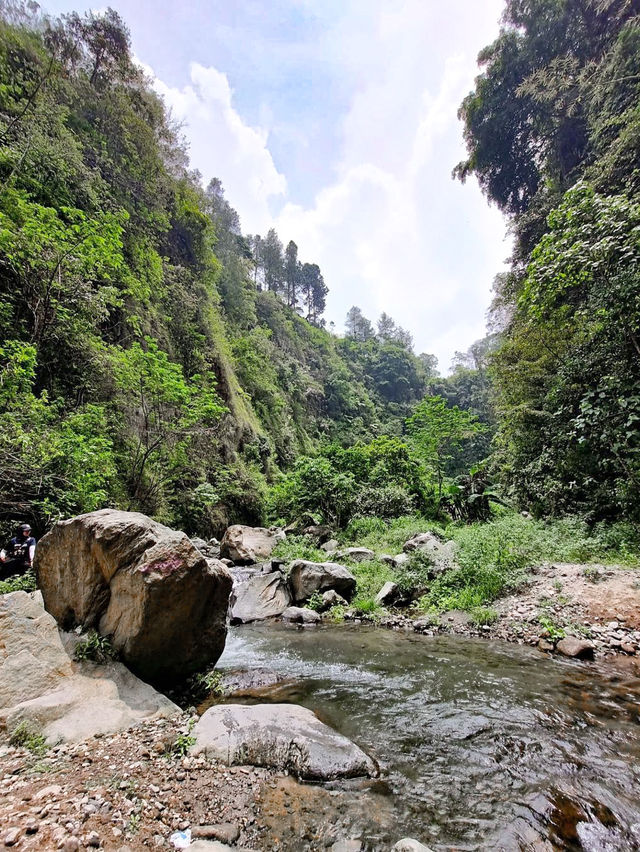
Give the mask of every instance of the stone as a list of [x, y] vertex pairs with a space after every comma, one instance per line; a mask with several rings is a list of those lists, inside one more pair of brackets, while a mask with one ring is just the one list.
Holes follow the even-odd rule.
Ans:
[[331, 779], [378, 775], [377, 765], [358, 746], [320, 721], [313, 712], [300, 706], [286, 704], [238, 705], [229, 704], [213, 706], [201, 716], [193, 731], [196, 742], [191, 751], [193, 755], [202, 755], [229, 765], [250, 765], [267, 767], [289, 772], [301, 779], [324, 781]]
[[331, 539], [320, 545], [320, 549], [321, 549], [328, 553], [333, 553], [338, 550], [339, 546], [339, 542], [335, 539]]
[[347, 600], [340, 595], [333, 589], [329, 589], [322, 594], [322, 600], [321, 611], [324, 611], [334, 606], [344, 606], [348, 604]]
[[434, 566], [435, 573], [439, 573], [447, 569], [455, 566], [455, 556], [456, 546], [454, 541], [442, 541], [434, 534], [430, 532], [417, 534], [403, 544], [403, 550], [407, 554], [417, 551], [421, 551], [427, 554]]
[[551, 642], [544, 638], [540, 638], [537, 644], [538, 649], [544, 652], [552, 653], [554, 650], [554, 646], [553, 642]]
[[303, 536], [314, 539], [318, 545], [322, 545], [331, 539], [332, 531], [329, 526], [325, 525], [312, 524], [305, 527], [302, 531]]
[[234, 564], [252, 564], [268, 560], [277, 544], [285, 538], [285, 534], [280, 531], [242, 525], [234, 525], [227, 528], [220, 545], [220, 551], [221, 557], [230, 559]]
[[403, 838], [392, 847], [392, 852], [432, 852], [431, 849], [413, 838]]
[[376, 596], [375, 602], [383, 606], [391, 605], [397, 598], [399, 593], [398, 585], [391, 581], [386, 581]]
[[72, 836], [63, 841], [61, 848], [61, 852], [77, 852], [80, 848], [80, 844], [78, 838], [74, 836]]
[[[180, 711], [178, 707], [148, 684], [140, 680], [120, 663], [114, 661], [101, 666], [91, 662], [74, 663], [66, 651], [54, 618], [44, 611], [40, 597], [21, 592], [0, 596], [0, 725], [10, 731], [23, 722], [45, 737], [49, 744], [61, 741], [78, 741], [99, 733], [105, 734], [128, 728], [144, 719], [173, 715]], [[63, 789], [58, 785], [49, 785], [34, 796], [35, 802], [57, 795]]]
[[228, 571], [217, 560], [207, 560], [192, 544], [184, 533], [174, 531], [139, 513], [105, 509], [60, 522], [40, 540], [36, 553], [35, 565], [46, 608], [66, 630], [80, 624], [84, 629], [95, 628], [102, 636], [108, 636], [128, 668], [151, 682], [170, 682], [215, 663], [223, 650], [226, 636], [226, 617], [232, 582]]
[[394, 568], [399, 568], [408, 563], [409, 559], [409, 555], [406, 553], [402, 553], [396, 555], [392, 557], [392, 564]]
[[242, 695], [249, 694], [276, 686], [289, 680], [283, 675], [266, 667], [257, 667], [249, 669], [240, 669], [222, 673], [219, 683], [219, 689], [225, 696], [232, 695]]
[[361, 547], [350, 547], [336, 553], [336, 559], [342, 559], [347, 558], [357, 563], [374, 560], [376, 557], [375, 552], [367, 548]]
[[234, 844], [238, 839], [240, 835], [240, 829], [238, 825], [231, 823], [222, 823], [218, 824], [193, 826], [192, 831], [192, 836], [196, 839], [217, 840], [230, 845]]
[[192, 537], [190, 540], [194, 547], [196, 547], [205, 556], [205, 552], [208, 548], [206, 541], [198, 537]]
[[331, 848], [331, 852], [359, 852], [363, 849], [362, 842], [357, 839], [342, 839], [332, 844]]
[[291, 595], [287, 584], [282, 574], [277, 571], [266, 574], [258, 574], [235, 586], [232, 593], [230, 603], [230, 617], [232, 623], [246, 623], [273, 617], [280, 615], [291, 603]]
[[13, 846], [18, 843], [20, 836], [21, 832], [20, 828], [16, 827], [12, 827], [5, 832], [3, 836], [3, 841], [5, 846], [9, 847]]
[[[234, 848], [219, 841], [212, 841], [203, 839], [199, 839], [189, 845], [189, 852], [225, 852], [225, 850], [230, 850]], [[250, 852], [252, 851], [243, 846], [245, 852]]]
[[556, 645], [556, 652], [561, 655], [574, 658], [591, 660], [594, 659], [594, 645], [589, 641], [580, 639], [573, 637], [567, 637], [558, 641]]
[[322, 617], [315, 611], [310, 609], [297, 607], [288, 607], [282, 614], [282, 621], [310, 625], [319, 623]]
[[289, 580], [293, 599], [295, 603], [303, 602], [309, 599], [314, 592], [322, 592], [332, 589], [349, 601], [356, 589], [356, 579], [346, 567], [333, 562], [317, 563], [305, 560], [296, 560], [290, 565]]
[[92, 831], [86, 836], [85, 841], [88, 846], [94, 848], [100, 848], [101, 842], [99, 834], [95, 831]]

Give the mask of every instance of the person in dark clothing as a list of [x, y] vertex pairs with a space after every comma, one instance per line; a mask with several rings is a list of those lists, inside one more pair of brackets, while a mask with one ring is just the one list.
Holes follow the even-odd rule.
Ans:
[[31, 534], [31, 528], [29, 524], [22, 524], [15, 535], [4, 549], [0, 550], [0, 579], [15, 575], [24, 573], [32, 567], [35, 552], [36, 540]]

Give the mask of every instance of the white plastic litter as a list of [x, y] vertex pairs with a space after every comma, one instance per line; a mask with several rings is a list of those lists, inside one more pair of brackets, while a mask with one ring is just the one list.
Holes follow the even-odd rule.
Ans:
[[170, 836], [170, 842], [175, 849], [188, 849], [191, 844], [191, 829], [176, 832]]

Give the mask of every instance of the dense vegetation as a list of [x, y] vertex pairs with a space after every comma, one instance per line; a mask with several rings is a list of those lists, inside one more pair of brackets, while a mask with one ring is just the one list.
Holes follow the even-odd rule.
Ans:
[[483, 71], [461, 109], [469, 155], [455, 170], [461, 178], [474, 173], [488, 197], [510, 217], [516, 244], [510, 272], [497, 280], [493, 319], [500, 331], [500, 345], [492, 360], [498, 431], [495, 460], [509, 495], [538, 514], [577, 512], [591, 520], [640, 517], [640, 157], [640, 4], [634, 0], [508, 0], [499, 38], [479, 55]]
[[[327, 287], [317, 264], [302, 262], [292, 241], [284, 248], [276, 233], [246, 236], [217, 179], [203, 189], [162, 103], [131, 56], [128, 31], [116, 13], [69, 15], [57, 20], [35, 17], [20, 4], [4, 4], [0, 32], [0, 507], [0, 521], [28, 518], [40, 533], [54, 518], [109, 505], [135, 508], [200, 534], [219, 532], [230, 521], [260, 522], [302, 508], [341, 522], [362, 511], [393, 515], [426, 507], [434, 484], [420, 480], [421, 468], [465, 466], [448, 449], [461, 450], [460, 435], [423, 455], [402, 440], [406, 420], [436, 378], [434, 357], [413, 355], [411, 337], [383, 313], [376, 331], [355, 307], [343, 338], [322, 328]], [[337, 480], [310, 502], [294, 485], [312, 469], [320, 477], [329, 467]], [[327, 494], [344, 486], [347, 493], [328, 506]], [[373, 487], [363, 499], [363, 469]]]
[[[108, 505], [137, 509], [202, 536], [220, 532], [229, 522], [270, 523], [312, 517], [341, 531], [342, 539], [394, 551], [408, 530], [429, 527], [459, 543], [459, 567], [434, 584], [422, 602], [425, 608], [457, 605], [475, 609], [511, 586], [537, 558], [628, 556], [638, 543], [630, 522], [640, 516], [640, 167], [640, 11], [635, 0], [508, 0], [499, 38], [480, 57], [482, 71], [461, 109], [469, 155], [455, 170], [460, 179], [474, 173], [489, 198], [509, 216], [516, 243], [510, 271], [497, 280], [490, 335], [455, 358], [450, 377], [439, 377], [434, 356], [414, 353], [411, 335], [384, 312], [374, 325], [356, 305], [349, 310], [341, 336], [327, 330], [323, 316], [328, 289], [320, 268], [274, 232], [246, 236], [217, 179], [203, 186], [159, 97], [132, 58], [127, 28], [115, 12], [48, 19], [34, 16], [21, 4], [2, 4], [0, 43], [0, 525], [28, 518], [41, 533], [55, 518]], [[391, 571], [378, 561], [357, 567], [361, 604]], [[513, 513], [521, 509], [555, 521], [525, 521]]]

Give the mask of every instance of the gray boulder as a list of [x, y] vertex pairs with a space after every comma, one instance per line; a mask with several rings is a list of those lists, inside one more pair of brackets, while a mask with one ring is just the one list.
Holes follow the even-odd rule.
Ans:
[[399, 568], [408, 563], [409, 557], [408, 553], [403, 553], [395, 555], [391, 559], [391, 563], [394, 568]]
[[220, 554], [222, 558], [227, 558], [237, 564], [251, 564], [269, 560], [276, 545], [286, 537], [283, 531], [240, 525], [234, 525], [227, 528], [220, 545]]
[[0, 726], [10, 731], [23, 723], [42, 733], [50, 744], [60, 741], [79, 741], [96, 734], [106, 734], [128, 728], [145, 719], [172, 715], [180, 710], [168, 699], [140, 680], [119, 663], [113, 662], [103, 665], [87, 662], [75, 663], [65, 650], [55, 619], [44, 610], [41, 595], [16, 592], [0, 597]]
[[339, 542], [335, 539], [331, 539], [320, 545], [320, 549], [321, 549], [328, 553], [333, 553], [338, 550], [339, 546]]
[[282, 614], [282, 621], [307, 625], [313, 625], [319, 623], [322, 617], [315, 611], [310, 609], [297, 607], [288, 607]]
[[367, 548], [361, 547], [350, 547], [336, 553], [335, 557], [339, 559], [347, 558], [357, 563], [374, 560], [376, 557], [375, 552]]
[[312, 711], [298, 706], [285, 704], [249, 705], [219, 705], [206, 710], [192, 731], [196, 741], [192, 749], [193, 755], [203, 754], [228, 765], [249, 765], [269, 767], [282, 771], [287, 771], [302, 779], [323, 781], [332, 779], [377, 775], [377, 766], [358, 746], [321, 722]]
[[397, 584], [391, 581], [387, 581], [377, 594], [375, 599], [378, 604], [385, 606], [393, 604], [399, 596], [399, 590]]
[[343, 606], [348, 604], [347, 600], [340, 595], [333, 589], [329, 589], [322, 594], [322, 605], [319, 611], [324, 611], [334, 606]]
[[456, 546], [454, 541], [442, 541], [433, 533], [427, 532], [416, 534], [403, 545], [403, 549], [405, 553], [410, 553], [417, 550], [422, 551], [429, 555], [434, 565], [440, 566], [443, 568], [455, 565], [455, 554]]
[[246, 623], [273, 617], [280, 615], [291, 604], [291, 595], [283, 575], [276, 571], [268, 574], [260, 573], [235, 586], [232, 593], [230, 605], [230, 615], [232, 623]]
[[226, 636], [226, 617], [232, 581], [228, 571], [217, 560], [207, 560], [192, 544], [184, 533], [174, 531], [141, 514], [106, 509], [59, 522], [40, 542], [36, 552], [35, 566], [46, 608], [65, 630], [80, 625], [83, 629], [94, 628], [103, 636], [108, 636], [123, 660], [132, 671], [151, 682], [171, 682], [216, 662], [223, 650]]
[[322, 592], [332, 589], [348, 600], [352, 597], [356, 587], [356, 579], [346, 567], [333, 562], [317, 563], [305, 560], [296, 560], [290, 565], [289, 581], [295, 603], [303, 602], [309, 599], [314, 592]]

